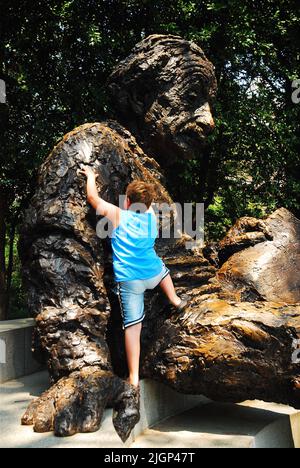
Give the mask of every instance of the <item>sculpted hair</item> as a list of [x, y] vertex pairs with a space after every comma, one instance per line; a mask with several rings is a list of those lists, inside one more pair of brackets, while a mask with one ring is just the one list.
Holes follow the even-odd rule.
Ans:
[[118, 114], [125, 115], [132, 112], [137, 116], [143, 116], [161, 93], [168, 88], [178, 69], [182, 70], [180, 83], [177, 85], [192, 88], [194, 84], [202, 83], [203, 93], [208, 100], [215, 96], [217, 85], [213, 65], [206, 57], [202, 49], [197, 45], [178, 36], [168, 35], [151, 35], [136, 45], [129, 56], [117, 65], [108, 80], [108, 89], [112, 104]]

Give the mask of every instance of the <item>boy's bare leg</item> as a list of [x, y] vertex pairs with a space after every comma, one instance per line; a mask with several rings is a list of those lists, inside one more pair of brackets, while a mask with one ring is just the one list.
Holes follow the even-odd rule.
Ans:
[[171, 277], [169, 273], [160, 283], [160, 286], [163, 291], [166, 295], [170, 302], [171, 303], [175, 306], [177, 306], [181, 303], [181, 299], [180, 298], [177, 294]]
[[129, 372], [129, 383], [137, 387], [139, 384], [139, 375], [140, 353], [140, 340], [142, 327], [142, 323], [131, 326], [125, 329], [125, 344], [126, 354]]

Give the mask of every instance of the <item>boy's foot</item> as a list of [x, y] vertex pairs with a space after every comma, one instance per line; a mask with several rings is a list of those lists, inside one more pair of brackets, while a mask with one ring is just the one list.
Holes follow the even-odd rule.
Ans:
[[139, 387], [140, 389], [140, 382], [135, 380], [132, 380], [128, 377], [126, 380], [126, 382], [138, 389]]
[[177, 310], [182, 311], [186, 308], [188, 304], [188, 300], [186, 299], [182, 299], [180, 303], [176, 306]]

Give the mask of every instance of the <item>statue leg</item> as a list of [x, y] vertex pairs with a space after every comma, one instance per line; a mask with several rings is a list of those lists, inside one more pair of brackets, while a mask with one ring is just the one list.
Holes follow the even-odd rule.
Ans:
[[30, 292], [33, 302], [40, 311], [36, 318], [36, 333], [40, 341], [39, 345], [46, 355], [50, 376], [54, 385], [39, 398], [31, 403], [22, 419], [22, 424], [33, 425], [36, 432], [54, 431], [56, 436], [69, 436], [79, 432], [94, 432], [100, 427], [104, 409], [108, 406], [114, 406], [114, 425], [122, 440], [126, 440], [132, 429], [139, 419], [139, 397], [137, 389], [114, 374], [111, 363], [109, 349], [106, 342], [106, 331], [110, 308], [103, 282], [103, 269], [100, 264], [96, 264], [90, 252], [74, 239], [53, 235], [40, 238], [33, 243], [28, 254], [30, 267]]

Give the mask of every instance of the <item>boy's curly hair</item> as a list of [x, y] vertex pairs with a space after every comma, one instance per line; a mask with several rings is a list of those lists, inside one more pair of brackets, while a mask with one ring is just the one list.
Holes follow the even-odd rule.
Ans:
[[154, 184], [148, 183], [141, 180], [134, 180], [127, 186], [126, 194], [132, 204], [137, 203], [146, 205], [147, 209], [151, 206], [156, 194], [156, 189]]

